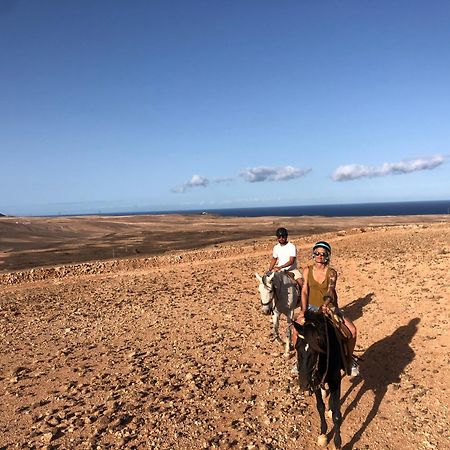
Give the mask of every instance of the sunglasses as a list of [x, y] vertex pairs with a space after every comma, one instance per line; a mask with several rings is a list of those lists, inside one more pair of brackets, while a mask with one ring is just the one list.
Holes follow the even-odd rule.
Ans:
[[314, 256], [318, 256], [327, 257], [328, 255], [327, 253], [315, 252], [313, 252]]

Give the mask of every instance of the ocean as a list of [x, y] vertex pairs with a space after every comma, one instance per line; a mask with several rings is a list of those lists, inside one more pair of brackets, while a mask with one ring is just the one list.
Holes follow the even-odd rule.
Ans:
[[224, 216], [251, 217], [270, 216], [314, 216], [337, 217], [364, 216], [388, 216], [411, 215], [450, 214], [450, 200], [442, 200], [438, 201], [389, 202], [381, 203], [363, 203], [328, 205], [292, 206], [239, 208], [212, 209], [175, 211], [143, 212], [112, 214], [110, 215], [161, 214], [210, 214]]

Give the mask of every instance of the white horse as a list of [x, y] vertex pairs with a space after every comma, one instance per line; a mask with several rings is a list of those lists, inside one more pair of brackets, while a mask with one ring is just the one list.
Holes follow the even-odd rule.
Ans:
[[273, 334], [274, 338], [279, 341], [283, 342], [279, 335], [279, 322], [281, 313], [286, 317], [288, 326], [286, 332], [286, 341], [284, 341], [285, 348], [284, 357], [289, 357], [291, 337], [291, 325], [293, 321], [294, 310], [297, 305], [298, 299], [298, 295], [295, 281], [290, 276], [284, 272], [270, 272], [262, 277], [258, 274], [255, 274], [256, 278], [260, 283], [258, 289], [260, 294], [263, 313], [267, 315], [272, 314]]

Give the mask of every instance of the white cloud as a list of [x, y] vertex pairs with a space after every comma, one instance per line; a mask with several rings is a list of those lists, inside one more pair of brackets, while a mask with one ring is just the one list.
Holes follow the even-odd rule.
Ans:
[[199, 175], [193, 175], [191, 179], [187, 182], [177, 187], [172, 189], [173, 192], [178, 193], [182, 193], [186, 192], [187, 189], [198, 187], [205, 187], [209, 184], [209, 180], [205, 177], [203, 177]]
[[395, 174], [404, 174], [416, 171], [434, 169], [443, 163], [445, 159], [442, 155], [438, 155], [428, 158], [422, 158], [406, 161], [390, 163], [384, 163], [379, 166], [369, 166], [354, 164], [340, 166], [332, 173], [331, 178], [335, 181], [347, 181], [367, 177], [371, 178]]
[[284, 167], [272, 168], [262, 167], [250, 168], [245, 170], [241, 172], [241, 176], [248, 182], [279, 181], [284, 181], [293, 179], [301, 177], [307, 174], [311, 169], [303, 169], [295, 168], [291, 166], [282, 166]]

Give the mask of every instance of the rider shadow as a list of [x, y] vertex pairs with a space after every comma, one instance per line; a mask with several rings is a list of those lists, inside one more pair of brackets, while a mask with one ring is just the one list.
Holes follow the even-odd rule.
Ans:
[[374, 293], [370, 293], [365, 296], [354, 300], [342, 308], [344, 315], [349, 318], [353, 322], [362, 317], [364, 307], [368, 305], [373, 299], [375, 295]]
[[344, 419], [357, 405], [362, 398], [368, 391], [372, 391], [375, 397], [372, 407], [359, 429], [352, 438], [350, 442], [343, 448], [346, 450], [351, 450], [359, 440], [369, 424], [377, 414], [378, 410], [390, 384], [396, 383], [400, 382], [400, 376], [408, 365], [413, 361], [415, 354], [410, 345], [411, 340], [416, 333], [420, 319], [415, 317], [407, 325], [399, 327], [393, 334], [375, 343], [367, 349], [364, 355], [364, 363], [360, 366], [361, 377], [352, 380], [353, 384], [342, 399], [342, 404], [352, 391], [359, 385], [359, 390], [355, 397], [348, 406], [343, 416]]

